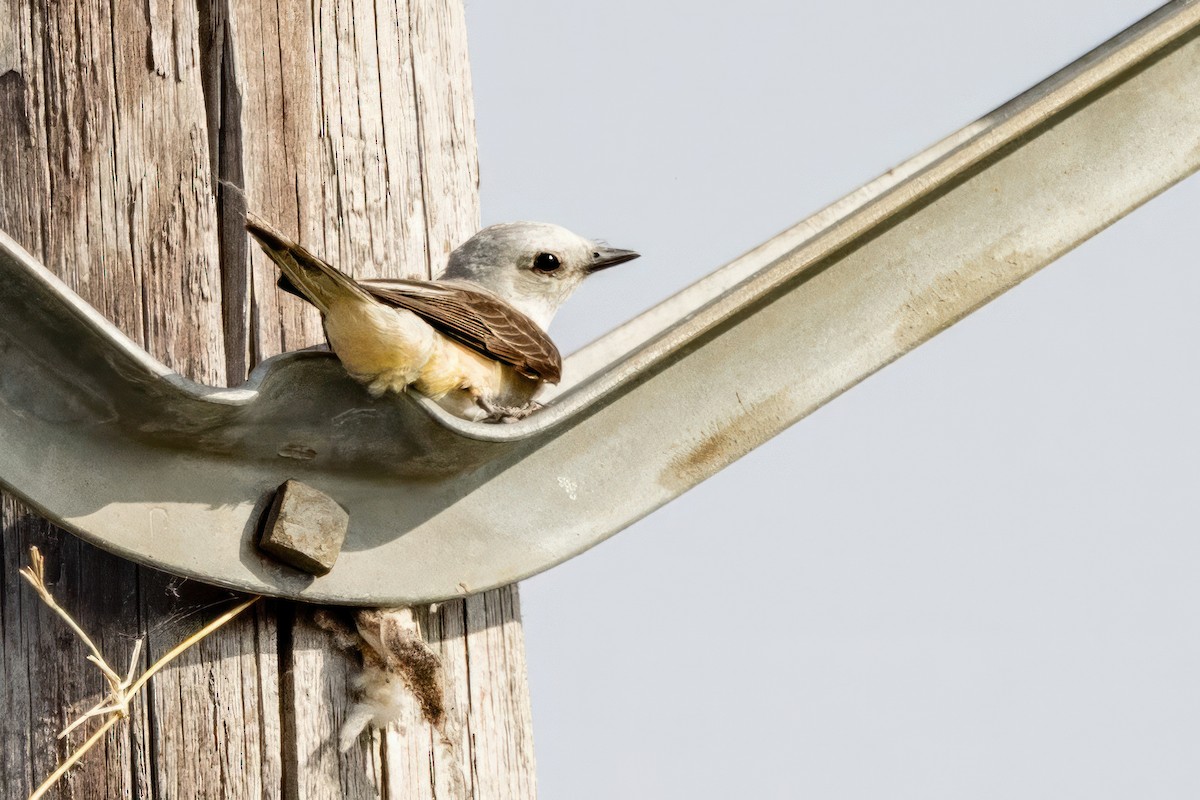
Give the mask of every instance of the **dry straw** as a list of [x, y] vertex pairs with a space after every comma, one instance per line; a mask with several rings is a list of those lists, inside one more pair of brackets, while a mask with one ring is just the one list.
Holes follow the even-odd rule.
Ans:
[[125, 678], [118, 674], [107, 662], [93, 641], [70, 615], [54, 599], [45, 582], [44, 559], [36, 546], [30, 548], [30, 565], [20, 570], [20, 575], [29, 582], [45, 604], [63, 619], [91, 652], [86, 658], [100, 670], [109, 686], [109, 692], [103, 699], [64, 729], [59, 735], [61, 739], [92, 717], [105, 716], [103, 724], [79, 747], [73, 751], [39, 787], [29, 796], [29, 800], [38, 800], [108, 732], [119, 721], [128, 717], [130, 704], [150, 678], [189, 648], [233, 619], [261, 598], [254, 596], [227, 611], [188, 637], [159, 659], [139, 676], [134, 678], [144, 639], [137, 639]]

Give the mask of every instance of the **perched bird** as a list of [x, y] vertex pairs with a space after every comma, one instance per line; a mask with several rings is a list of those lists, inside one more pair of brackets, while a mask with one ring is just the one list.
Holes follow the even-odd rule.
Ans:
[[278, 285], [312, 303], [321, 313], [328, 342], [351, 376], [366, 386], [372, 397], [413, 388], [439, 402], [446, 410], [468, 419], [501, 422], [522, 419], [538, 408], [533, 396], [544, 383], [557, 383], [561, 376], [561, 356], [545, 331], [560, 306], [589, 274], [637, 258], [639, 253], [604, 246], [549, 223], [520, 222], [494, 225], [481, 230], [451, 253], [445, 271], [435, 280], [353, 279], [255, 218], [249, 218], [246, 228], [283, 272]]

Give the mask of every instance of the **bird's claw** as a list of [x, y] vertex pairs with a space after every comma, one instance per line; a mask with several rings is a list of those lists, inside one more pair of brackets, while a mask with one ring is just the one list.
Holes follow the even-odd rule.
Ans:
[[517, 422], [526, 418], [543, 407], [541, 403], [531, 402], [523, 406], [500, 406], [489, 403], [481, 399], [477, 401], [480, 406], [488, 415], [481, 421], [496, 424], [509, 424]]

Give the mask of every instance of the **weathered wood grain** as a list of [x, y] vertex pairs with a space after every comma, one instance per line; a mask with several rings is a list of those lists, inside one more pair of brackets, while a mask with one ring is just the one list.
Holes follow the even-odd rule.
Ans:
[[[456, 0], [330, 0], [317, 2], [69, 0], [53, 4], [0, 0], [0, 225], [156, 357], [198, 380], [236, 383], [263, 357], [322, 341], [314, 312], [275, 289], [273, 267], [249, 247], [241, 227], [247, 205], [340, 266], [359, 275], [425, 275], [478, 226], [478, 173], [462, 4]], [[448, 704], [445, 731], [434, 731], [413, 702], [400, 729], [363, 739], [347, 755], [336, 752], [336, 735], [350, 703], [354, 659], [333, 648], [306, 608], [270, 601], [223, 629], [152, 681], [144, 703], [56, 791], [58, 797], [368, 798], [533, 797], [533, 755], [516, 587], [416, 614], [422, 629], [446, 663]], [[46, 551], [54, 591], [91, 632], [115, 664], [128, 658], [136, 631], [150, 630], [149, 660], [200, 624], [228, 594], [132, 566], [75, 540], [5, 498], [0, 508], [0, 683], [5, 713], [0, 716], [0, 781], [6, 797], [25, 796], [66, 751], [53, 737], [74, 711], [97, 698], [102, 685], [78, 646], [15, 577], [31, 542]]]
[[[105, 3], [84, 0], [54, 4], [4, 4], [0, 13], [5, 62], [0, 74], [0, 224], [134, 339], [185, 374], [213, 383], [223, 380], [224, 355], [220, 333], [220, 278], [194, 6], [169, 4]], [[102, 683], [79, 645], [15, 578], [31, 542], [43, 548], [51, 565], [53, 590], [95, 635], [113, 663], [126, 663], [137, 631], [152, 630], [145, 658], [154, 658], [197, 622], [196, 607], [228, 595], [188, 585], [118, 560], [74, 540], [6, 500], [0, 513], [3, 530], [3, 665], [8, 697], [2, 721], [4, 795], [21, 798], [48, 774], [67, 748], [53, 737], [71, 715], [98, 697]], [[158, 677], [129, 727], [120, 727], [56, 790], [59, 797], [194, 796], [194, 786], [217, 787], [229, 797], [277, 796], [277, 772], [259, 734], [279, 712], [268, 696], [277, 680], [270, 660], [256, 657], [260, 638], [270, 654], [271, 620], [247, 617]]]

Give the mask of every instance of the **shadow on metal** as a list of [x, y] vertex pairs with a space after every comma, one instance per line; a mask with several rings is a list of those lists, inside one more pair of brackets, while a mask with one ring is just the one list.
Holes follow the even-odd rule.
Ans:
[[[580, 553], [672, 499], [1200, 167], [1200, 4], [1175, 1], [1038, 86], [571, 356], [548, 408], [519, 424], [496, 426], [457, 420], [427, 400], [407, 397], [372, 400], [326, 352], [294, 352], [262, 362], [240, 388], [215, 388], [191, 382], [152, 359], [6, 236], [0, 241], [0, 482], [56, 523], [113, 552], [165, 570], [236, 589], [306, 600], [363, 605], [414, 603], [472, 593], [519, 580]], [[251, 540], [270, 491], [288, 477], [301, 480], [335, 497], [351, 514], [342, 557], [329, 575], [313, 579], [261, 556]]]

